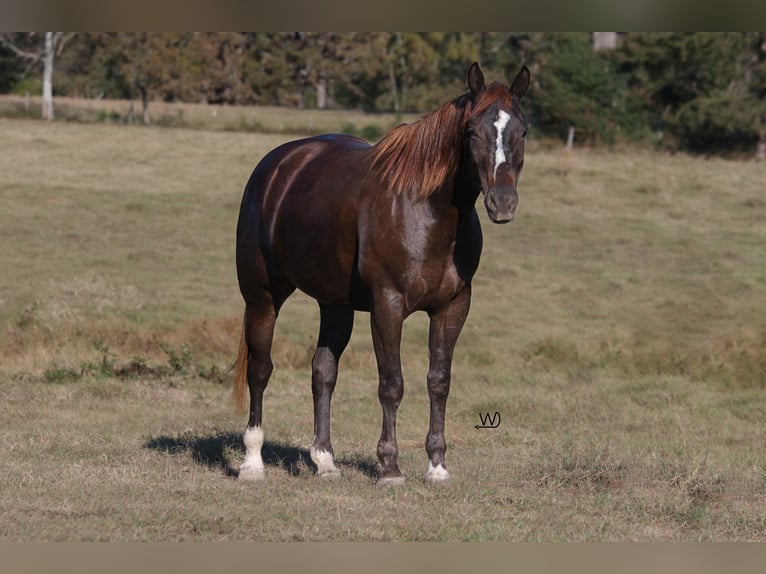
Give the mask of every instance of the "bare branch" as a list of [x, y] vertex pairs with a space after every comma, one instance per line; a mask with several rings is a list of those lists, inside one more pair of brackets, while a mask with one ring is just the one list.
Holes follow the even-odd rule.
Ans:
[[496, 40], [492, 47], [490, 49], [490, 53], [496, 53], [507, 43], [511, 40], [514, 34], [513, 32], [508, 33]]
[[0, 44], [1, 44], [8, 49], [18, 56], [35, 62], [39, 62], [42, 58], [42, 51], [37, 53], [30, 52], [23, 50], [19, 48], [12, 42], [7, 38], [5, 34], [0, 34]]
[[78, 34], [76, 33], [69, 33], [65, 35], [61, 32], [57, 32], [54, 36], [54, 44], [56, 47], [56, 55], [59, 56], [62, 52], [66, 43]]

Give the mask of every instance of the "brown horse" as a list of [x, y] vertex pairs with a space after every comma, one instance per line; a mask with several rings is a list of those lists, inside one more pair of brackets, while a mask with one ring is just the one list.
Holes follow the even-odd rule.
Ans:
[[489, 220], [501, 224], [514, 219], [527, 125], [518, 103], [529, 88], [529, 70], [523, 66], [510, 87], [494, 82], [487, 86], [477, 62], [468, 69], [468, 92], [413, 124], [397, 126], [375, 146], [351, 135], [324, 135], [286, 143], [267, 154], [254, 170], [244, 190], [238, 222], [236, 256], [239, 285], [246, 305], [235, 379], [235, 396], [242, 407], [245, 402], [245, 381], [250, 391], [250, 416], [243, 440], [247, 451], [239, 472], [240, 479], [262, 478], [262, 398], [272, 371], [271, 350], [275, 323], [281, 306], [296, 287], [318, 301], [321, 320], [317, 349], [312, 362], [312, 388], [314, 407], [314, 437], [310, 452], [319, 477], [337, 476], [330, 433], [330, 404], [337, 377], [338, 363], [351, 335], [355, 310], [370, 312], [372, 337], [379, 375], [379, 398], [383, 413], [382, 431], [376, 452], [382, 466], [378, 484], [400, 484], [405, 481], [398, 464], [396, 416], [404, 392], [399, 350], [404, 319], [415, 311], [425, 311], [430, 316], [428, 390], [430, 401], [430, 422], [425, 444], [429, 462], [425, 481], [438, 484], [449, 479], [445, 463], [445, 409], [450, 385], [453, 350], [469, 310], [472, 278], [478, 267], [483, 238], [474, 204], [482, 190]]

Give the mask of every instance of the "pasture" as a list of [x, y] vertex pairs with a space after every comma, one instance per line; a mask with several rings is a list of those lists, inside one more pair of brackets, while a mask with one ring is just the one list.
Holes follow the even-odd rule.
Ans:
[[[308, 450], [312, 436], [310, 362], [319, 324], [316, 304], [298, 293], [288, 300], [277, 323], [274, 373], [264, 400], [266, 481], [254, 484], [235, 481], [246, 415], [235, 412], [229, 391], [243, 310], [234, 268], [234, 231], [242, 189], [257, 159], [288, 136], [220, 131], [0, 119], [0, 421], [0, 541], [215, 541], [359, 541], [766, 540], [766, 164], [664, 155], [639, 150], [565, 151], [529, 142], [516, 222], [494, 227], [479, 205], [485, 241], [470, 314], [456, 349], [446, 427], [451, 486], [430, 488], [421, 481], [427, 463], [423, 446], [428, 424], [426, 317], [414, 316], [406, 322], [402, 349], [406, 393], [399, 414], [400, 465], [409, 479], [402, 488], [376, 489], [376, 448], [381, 419], [368, 317], [358, 313], [353, 338], [343, 357], [333, 405], [333, 439], [341, 480], [315, 480]], [[498, 428], [478, 429], [481, 413], [501, 415]]]

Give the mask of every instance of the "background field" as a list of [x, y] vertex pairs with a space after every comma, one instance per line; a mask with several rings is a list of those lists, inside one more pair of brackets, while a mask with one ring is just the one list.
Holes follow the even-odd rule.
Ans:
[[[627, 150], [566, 152], [529, 145], [517, 222], [493, 227], [482, 212], [486, 248], [475, 284], [473, 309], [457, 348], [447, 427], [451, 488], [426, 488], [420, 479], [425, 470], [427, 326], [424, 316], [410, 318], [404, 336], [405, 399], [400, 411], [401, 466], [410, 479], [402, 489], [382, 490], [374, 487], [380, 415], [367, 315], [359, 314], [349, 350], [344, 356], [333, 406], [334, 445], [344, 477], [336, 482], [315, 481], [308, 451], [312, 432], [309, 366], [319, 321], [315, 303], [299, 294], [288, 301], [277, 325], [274, 374], [265, 401], [267, 481], [242, 485], [232, 478], [243, 455], [240, 439], [246, 417], [235, 412], [228, 395], [242, 308], [236, 285], [233, 243], [240, 192], [256, 160], [287, 136], [0, 119], [0, 421], [0, 540], [766, 540], [766, 249], [766, 165]], [[502, 414], [499, 429], [475, 430], [480, 411]]]
[[[336, 109], [306, 109], [298, 111], [290, 107], [265, 106], [201, 105], [177, 102], [152, 101], [148, 108], [151, 123], [158, 126], [223, 131], [294, 134], [298, 135], [337, 132], [352, 133], [376, 140], [396, 124], [417, 120], [423, 114], [401, 113], [367, 113]], [[58, 120], [88, 123], [131, 124], [138, 125], [142, 123], [140, 102], [114, 99], [90, 99], [57, 97], [55, 101], [55, 113]], [[39, 119], [42, 101], [41, 96], [24, 96], [1, 94], [0, 99], [0, 116], [34, 119]]]

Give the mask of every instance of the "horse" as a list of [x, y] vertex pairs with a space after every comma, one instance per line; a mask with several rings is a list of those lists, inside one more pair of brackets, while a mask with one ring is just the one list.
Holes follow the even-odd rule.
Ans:
[[254, 169], [244, 189], [236, 231], [236, 270], [245, 310], [235, 372], [234, 397], [243, 410], [249, 389], [249, 418], [243, 437], [246, 452], [238, 474], [239, 479], [263, 479], [262, 399], [273, 369], [271, 351], [275, 325], [282, 304], [297, 288], [318, 302], [320, 317], [318, 341], [311, 367], [314, 431], [310, 452], [318, 477], [337, 477], [330, 431], [331, 398], [336, 384], [339, 360], [350, 339], [356, 311], [369, 312], [378, 376], [378, 396], [382, 411], [382, 431], [375, 451], [381, 464], [377, 485], [403, 485], [405, 478], [399, 467], [396, 422], [404, 387], [400, 357], [403, 320], [418, 310], [429, 314], [429, 364], [427, 380], [431, 416], [424, 446], [429, 460], [424, 482], [435, 485], [450, 481], [445, 459], [445, 410], [450, 387], [453, 352], [470, 307], [472, 279], [478, 268], [483, 238], [475, 205], [481, 192], [489, 220], [499, 224], [513, 221], [518, 201], [517, 187], [523, 164], [527, 123], [519, 104], [530, 83], [530, 72], [524, 65], [509, 87], [499, 82], [486, 83], [478, 62], [467, 70], [468, 91], [414, 123], [398, 125], [374, 145], [352, 135], [326, 134], [288, 142], [267, 153]]

